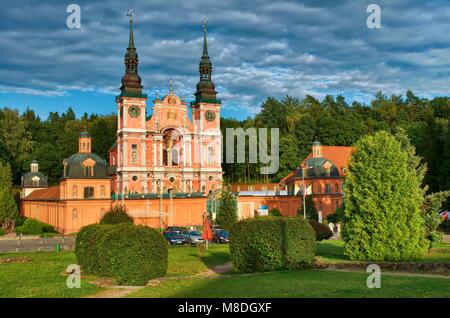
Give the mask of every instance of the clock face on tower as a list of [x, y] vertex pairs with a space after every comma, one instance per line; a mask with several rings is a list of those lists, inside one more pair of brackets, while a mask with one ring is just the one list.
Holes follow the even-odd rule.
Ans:
[[210, 122], [214, 121], [216, 116], [214, 112], [210, 110], [208, 110], [207, 112], [206, 110], [205, 116], [206, 120]]
[[136, 106], [131, 106], [130, 108], [129, 106], [128, 112], [131, 117], [138, 117], [140, 114], [140, 108]]

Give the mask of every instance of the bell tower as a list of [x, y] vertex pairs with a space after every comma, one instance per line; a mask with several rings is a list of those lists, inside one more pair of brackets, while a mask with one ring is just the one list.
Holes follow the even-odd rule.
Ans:
[[194, 127], [194, 146], [196, 150], [195, 162], [198, 166], [199, 170], [201, 191], [206, 193], [221, 188], [222, 182], [221, 153], [220, 111], [221, 107], [221, 101], [216, 98], [217, 93], [215, 89], [215, 85], [212, 80], [212, 64], [209, 57], [207, 42], [207, 21], [205, 17], [203, 20], [203, 50], [199, 65], [199, 81], [196, 87], [195, 97], [195, 101], [191, 103]]
[[135, 192], [141, 193], [146, 192], [146, 187], [147, 181], [145, 172], [146, 162], [146, 105], [147, 95], [143, 93], [143, 87], [141, 83], [141, 78], [138, 73], [138, 67], [139, 61], [134, 42], [133, 25], [133, 17], [134, 9], [130, 8], [128, 12], [130, 26], [129, 35], [129, 42], [124, 61], [125, 67], [125, 73], [122, 79], [122, 84], [120, 88], [121, 93], [116, 98], [118, 113], [117, 148], [117, 168], [116, 193], [125, 194]]

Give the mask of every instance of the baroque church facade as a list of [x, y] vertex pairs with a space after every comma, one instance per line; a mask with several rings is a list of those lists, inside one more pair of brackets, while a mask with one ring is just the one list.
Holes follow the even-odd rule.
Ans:
[[[121, 94], [116, 97], [118, 118], [117, 142], [110, 148], [109, 164], [112, 169], [111, 191], [118, 197], [169, 192], [178, 193], [209, 193], [220, 188], [222, 183], [220, 116], [221, 101], [216, 97], [217, 93], [212, 78], [212, 65], [208, 53], [206, 33], [206, 27], [204, 23], [203, 51], [199, 65], [200, 78], [196, 88], [195, 100], [189, 105], [173, 92], [171, 84], [168, 94], [161, 98], [157, 97], [153, 102], [152, 113], [148, 116], [147, 97], [144, 93], [138, 70], [139, 61], [134, 42], [133, 27], [133, 20], [130, 18], [130, 28], [129, 43], [125, 57], [125, 73], [122, 79]], [[189, 117], [189, 106], [192, 112], [192, 121]]]

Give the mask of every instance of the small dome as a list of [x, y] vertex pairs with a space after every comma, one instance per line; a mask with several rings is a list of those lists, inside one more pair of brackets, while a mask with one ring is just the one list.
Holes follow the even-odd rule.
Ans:
[[317, 139], [313, 142], [313, 144], [311, 145], [316, 146], [321, 146], [320, 140], [319, 142]]
[[80, 137], [83, 138], [91, 138], [91, 136], [87, 131], [83, 131], [80, 133]]
[[21, 179], [21, 186], [27, 188], [37, 188], [48, 187], [48, 177], [43, 174], [40, 172], [29, 172], [25, 174], [24, 174]]
[[[310, 158], [305, 161], [305, 163], [308, 167], [305, 172], [305, 177], [308, 178], [336, 177], [340, 177], [339, 171], [335, 164], [325, 158], [319, 158]], [[296, 177], [302, 178], [303, 169], [300, 168], [296, 170]], [[328, 170], [327, 168], [328, 165]]]
[[[64, 161], [64, 165], [63, 178], [105, 178], [108, 176], [107, 167], [107, 162], [96, 154], [94, 153], [76, 153]], [[86, 175], [83, 163], [89, 159], [94, 161], [92, 175]]]

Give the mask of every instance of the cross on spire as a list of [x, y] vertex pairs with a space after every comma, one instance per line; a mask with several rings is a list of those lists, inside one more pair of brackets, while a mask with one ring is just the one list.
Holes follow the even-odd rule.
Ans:
[[206, 34], [207, 30], [207, 24], [208, 22], [205, 16], [202, 21], [203, 29], [203, 30]]
[[127, 16], [131, 17], [130, 18], [130, 23], [134, 22], [133, 21], [133, 15], [135, 11], [135, 9], [131, 7], [128, 8]]

